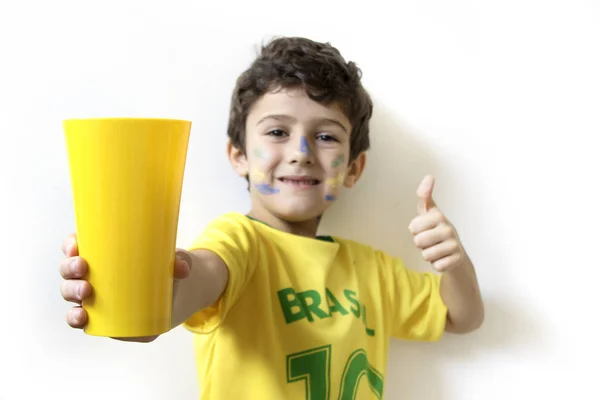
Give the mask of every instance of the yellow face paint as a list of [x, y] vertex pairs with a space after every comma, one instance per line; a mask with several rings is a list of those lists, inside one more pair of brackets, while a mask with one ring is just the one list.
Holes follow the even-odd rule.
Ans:
[[252, 179], [254, 182], [254, 186], [261, 194], [266, 195], [270, 195], [274, 194], [279, 193], [279, 189], [274, 187], [267, 183], [263, 183], [265, 178], [265, 173], [254, 168], [251, 175]]
[[339, 173], [337, 177], [328, 179], [325, 181], [326, 185], [332, 188], [333, 189], [335, 189], [339, 187], [343, 184], [345, 177], [343, 173]]
[[265, 174], [257, 169], [254, 169], [252, 173], [252, 179], [257, 181], [261, 181], [264, 180]]

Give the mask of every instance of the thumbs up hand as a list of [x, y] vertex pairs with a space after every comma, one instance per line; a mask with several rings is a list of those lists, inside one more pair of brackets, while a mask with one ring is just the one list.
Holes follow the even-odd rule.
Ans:
[[439, 209], [434, 201], [432, 196], [435, 180], [430, 174], [423, 179], [417, 191], [418, 202], [417, 205], [417, 216], [413, 219], [409, 225], [409, 230], [413, 236], [415, 245], [422, 250], [422, 258], [432, 264], [433, 268], [440, 272], [446, 272], [451, 270], [460, 265], [466, 257], [465, 252], [461, 244], [456, 230]]

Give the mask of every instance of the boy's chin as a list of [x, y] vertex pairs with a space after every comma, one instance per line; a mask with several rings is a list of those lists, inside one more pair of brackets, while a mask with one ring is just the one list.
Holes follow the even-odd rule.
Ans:
[[276, 217], [284, 221], [297, 223], [302, 222], [320, 219], [324, 212], [327, 207], [321, 206], [315, 206], [313, 207], [277, 207], [271, 211]]

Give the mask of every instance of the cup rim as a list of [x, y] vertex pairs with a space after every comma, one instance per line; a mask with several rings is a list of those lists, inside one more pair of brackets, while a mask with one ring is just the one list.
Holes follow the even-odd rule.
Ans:
[[180, 122], [191, 123], [191, 121], [189, 120], [173, 118], [149, 117], [92, 117], [88, 118], [72, 118], [64, 119], [63, 122], [93, 122], [108, 121], [112, 122], [123, 121], [146, 121], [169, 122]]

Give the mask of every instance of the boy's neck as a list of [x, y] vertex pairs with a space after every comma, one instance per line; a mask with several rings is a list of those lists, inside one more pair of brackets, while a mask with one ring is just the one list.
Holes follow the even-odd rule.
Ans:
[[306, 237], [315, 238], [316, 236], [321, 217], [316, 218], [304, 221], [285, 221], [269, 213], [264, 210], [252, 209], [247, 215], [252, 218], [260, 221], [275, 229], [285, 232]]

